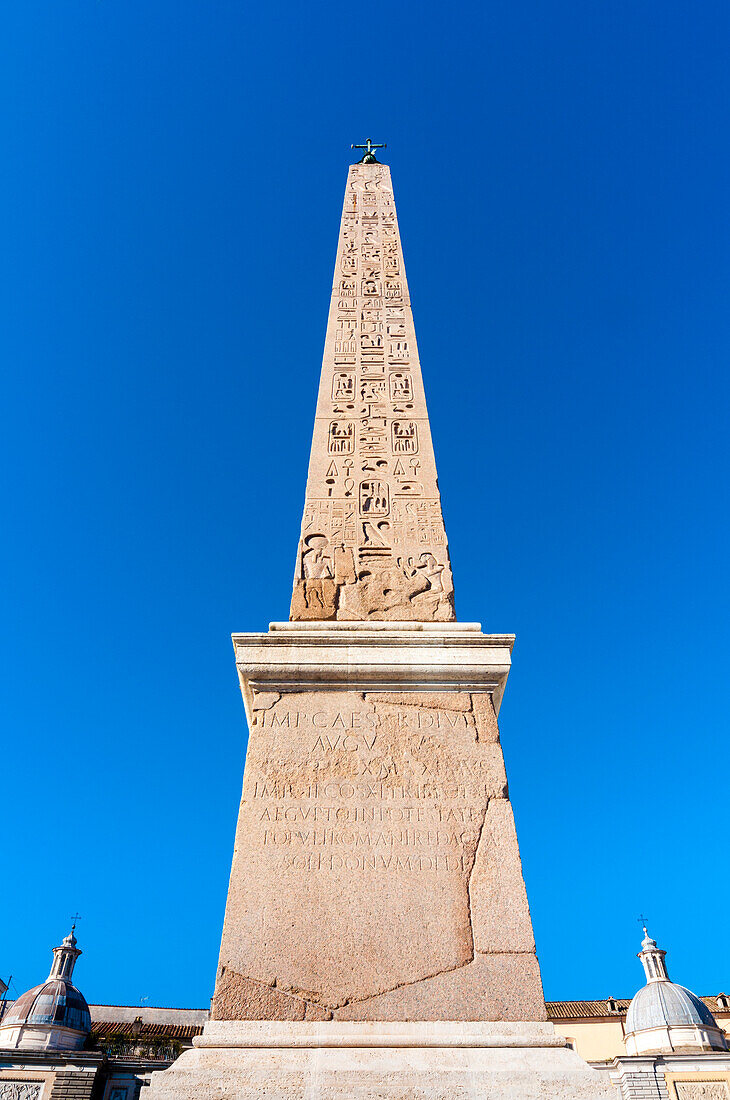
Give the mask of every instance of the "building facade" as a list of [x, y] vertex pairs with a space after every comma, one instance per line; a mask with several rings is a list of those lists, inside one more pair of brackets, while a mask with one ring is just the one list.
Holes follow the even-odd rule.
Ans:
[[89, 1005], [71, 980], [80, 952], [73, 931], [53, 951], [53, 962], [47, 980], [24, 993], [13, 1002], [0, 1002], [0, 1100], [136, 1100], [154, 1072], [169, 1067], [182, 1052], [191, 1046], [194, 1036], [201, 1033], [208, 1011], [124, 1006]]

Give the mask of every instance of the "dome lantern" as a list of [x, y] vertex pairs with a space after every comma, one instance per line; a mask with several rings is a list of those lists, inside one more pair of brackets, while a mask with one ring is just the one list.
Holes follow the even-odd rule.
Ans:
[[645, 971], [648, 982], [662, 980], [669, 980], [668, 973], [665, 961], [666, 951], [657, 948], [656, 941], [649, 936], [646, 925], [643, 929], [644, 937], [638, 957], [641, 961]]
[[65, 936], [60, 946], [53, 948], [54, 959], [48, 979], [49, 981], [55, 978], [64, 979], [70, 982], [76, 961], [82, 952], [76, 947], [77, 941], [74, 934], [75, 930], [75, 924], [73, 924], [69, 935]]

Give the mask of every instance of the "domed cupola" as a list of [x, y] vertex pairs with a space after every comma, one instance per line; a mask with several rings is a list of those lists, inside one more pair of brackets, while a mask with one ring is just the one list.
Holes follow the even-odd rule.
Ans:
[[727, 1050], [727, 1043], [710, 1010], [699, 998], [686, 988], [670, 981], [665, 962], [665, 951], [658, 948], [645, 927], [641, 951], [638, 955], [644, 967], [647, 983], [634, 997], [627, 1011], [625, 1041], [627, 1054], [636, 1055], [703, 1050]]
[[75, 963], [80, 954], [74, 934], [75, 925], [59, 946], [53, 949], [54, 959], [48, 979], [44, 983], [29, 990], [15, 1001], [0, 1022], [0, 1048], [9, 1048], [31, 1050], [66, 1050], [79, 1049], [83, 1044], [91, 1028], [90, 1012], [86, 1000], [71, 981]]

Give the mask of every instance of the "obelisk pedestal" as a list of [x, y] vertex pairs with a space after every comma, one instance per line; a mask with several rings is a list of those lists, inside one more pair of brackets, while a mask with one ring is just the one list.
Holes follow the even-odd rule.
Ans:
[[297, 1098], [304, 1100], [499, 1098], [503, 1100], [607, 1100], [613, 1092], [546, 1023], [545, 1007], [499, 741], [497, 715], [510, 664], [512, 636], [484, 635], [476, 623], [273, 623], [268, 633], [233, 636], [250, 735], [213, 1014], [200, 1039], [166, 1073], [154, 1075], [151, 1100]]
[[475, 623], [295, 623], [273, 624], [268, 634], [234, 636], [237, 664], [249, 720], [250, 736], [213, 1012], [215, 1019], [362, 1020], [545, 1020], [545, 1008], [499, 740], [496, 711], [509, 666], [512, 637], [483, 635]]
[[273, 623], [267, 633], [233, 635], [234, 647], [249, 729], [249, 744], [211, 1020], [193, 1049], [152, 1081], [151, 1100], [222, 1100], [391, 1098], [401, 1100], [599, 1100], [613, 1093], [548, 1024], [498, 730], [499, 708], [510, 664], [512, 635], [484, 635], [478, 624], [455, 622], [452, 578], [431, 437], [389, 171], [369, 153], [350, 169], [343, 211], [289, 623]]

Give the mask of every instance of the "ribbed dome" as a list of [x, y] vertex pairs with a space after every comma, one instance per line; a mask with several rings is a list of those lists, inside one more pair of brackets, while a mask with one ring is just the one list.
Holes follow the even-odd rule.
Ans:
[[666, 980], [651, 982], [639, 990], [633, 999], [627, 1012], [625, 1032], [629, 1033], [667, 1026], [717, 1028], [716, 1022], [711, 1012], [701, 1000], [685, 987]]
[[90, 1011], [84, 997], [73, 984], [63, 979], [53, 978], [25, 992], [13, 1004], [3, 1018], [2, 1022], [3, 1028], [18, 1024], [38, 1024], [65, 1027], [81, 1032], [88, 1033], [91, 1028]]

